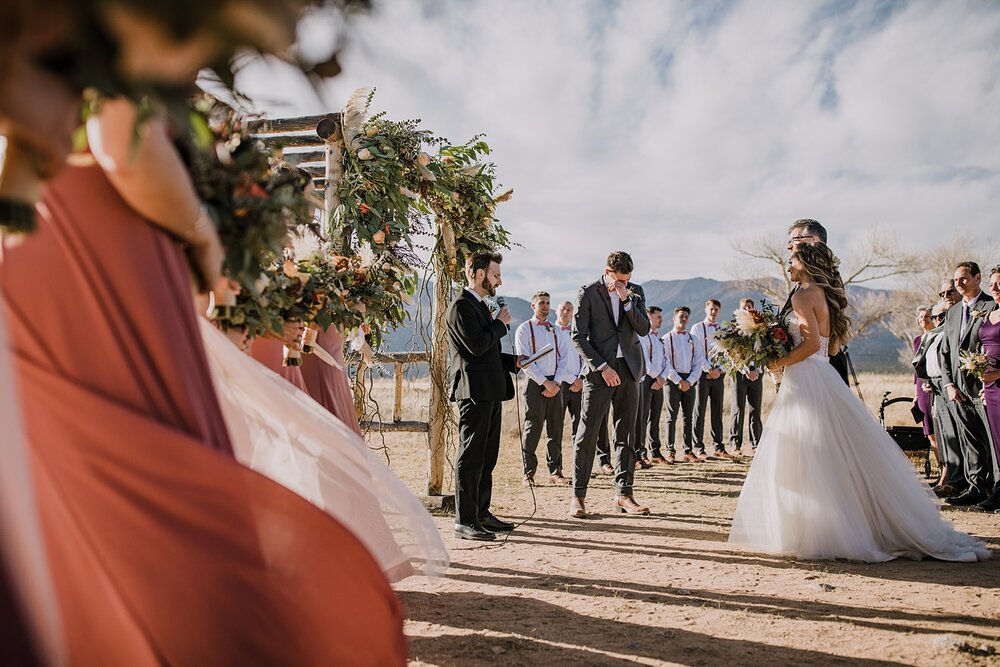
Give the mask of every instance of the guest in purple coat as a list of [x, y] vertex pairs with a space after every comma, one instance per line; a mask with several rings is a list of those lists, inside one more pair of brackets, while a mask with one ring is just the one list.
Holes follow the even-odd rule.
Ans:
[[[993, 457], [994, 474], [997, 475], [998, 461], [1000, 461], [1000, 308], [995, 308], [985, 316], [979, 331], [979, 337], [983, 352], [991, 358], [994, 370], [988, 371], [983, 377], [983, 388], [982, 393], [984, 406], [987, 414]], [[989, 289], [995, 300], [1000, 300], [1000, 264], [992, 268], [989, 280]], [[978, 509], [1000, 513], [1000, 491], [996, 491], [984, 502], [977, 505]]]

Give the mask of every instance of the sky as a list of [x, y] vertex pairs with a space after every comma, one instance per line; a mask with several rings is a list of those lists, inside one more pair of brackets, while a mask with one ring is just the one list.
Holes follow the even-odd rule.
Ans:
[[[376, 0], [376, 11], [349, 27], [342, 73], [318, 93], [282, 65], [256, 61], [237, 82], [266, 115], [280, 117], [336, 111], [357, 87], [377, 87], [373, 111], [385, 110], [392, 119], [421, 118], [425, 127], [458, 143], [485, 132], [501, 183], [514, 188], [514, 200], [498, 207], [498, 217], [520, 246], [505, 252], [503, 292], [522, 297], [542, 288], [564, 297], [601, 274], [608, 251], [627, 250], [635, 259], [634, 279], [731, 278], [740, 241], [761, 233], [783, 237], [790, 222], [803, 217], [819, 219], [829, 230], [833, 250], [850, 252], [874, 226], [897, 235], [908, 250], [927, 251], [957, 231], [1000, 235], [1000, 1], [882, 2], [596, 0]], [[318, 17], [301, 28], [300, 41], [306, 51], [326, 42], [336, 27]]]

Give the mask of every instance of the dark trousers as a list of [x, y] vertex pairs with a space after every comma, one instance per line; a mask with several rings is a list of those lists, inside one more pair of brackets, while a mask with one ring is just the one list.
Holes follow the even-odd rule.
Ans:
[[582, 404], [582, 390], [577, 392], [570, 392], [571, 383], [561, 382], [561, 395], [563, 402], [564, 415], [563, 419], [565, 419], [565, 413], [568, 412], [571, 419], [571, 442], [575, 441], [580, 421]]
[[755, 450], [758, 445], [762, 431], [761, 411], [763, 388], [763, 376], [759, 375], [755, 381], [751, 381], [741, 373], [736, 373], [734, 377], [733, 395], [731, 401], [730, 444], [736, 450], [740, 450], [743, 443], [744, 422], [749, 415], [749, 437], [751, 445]]
[[940, 377], [930, 379], [930, 383], [934, 389], [932, 415], [938, 448], [938, 453], [942, 464], [947, 467], [947, 476], [945, 480], [945, 484], [961, 489], [967, 486], [964, 469], [964, 459], [959, 438], [959, 429], [955, 421], [955, 415], [950, 406]]
[[[676, 453], [675, 443], [676, 427], [679, 412], [683, 410], [683, 441], [685, 454], [692, 453], [693, 443], [693, 413], [695, 409], [696, 397], [696, 385], [685, 392], [681, 391], [678, 386], [672, 382], [668, 382], [665, 389], [668, 393], [666, 397], [667, 409], [666, 425], [667, 429], [667, 446], [670, 451]], [[685, 374], [681, 374], [682, 379]]]
[[459, 447], [455, 463], [455, 495], [457, 523], [468, 525], [479, 525], [481, 519], [488, 517], [492, 493], [492, 475], [498, 458], [501, 421], [501, 402], [469, 399], [460, 399], [458, 403], [459, 411]]
[[653, 379], [646, 375], [639, 383], [639, 397], [637, 415], [634, 437], [634, 448], [637, 459], [647, 458], [648, 452], [646, 444], [647, 440], [647, 427], [650, 417], [653, 394], [658, 394], [662, 397], [662, 390], [654, 392], [652, 389]]
[[981, 400], [977, 397], [973, 398], [967, 396], [965, 404], [947, 401], [957, 428], [961, 452], [964, 460], [964, 477], [969, 487], [987, 495], [992, 489], [994, 483], [992, 454], [986, 414]]
[[725, 374], [713, 380], [702, 375], [694, 389], [697, 397], [694, 422], [694, 435], [695, 447], [698, 452], [705, 453], [704, 437], [706, 417], [709, 406], [711, 410], [711, 437], [714, 451], [725, 451], [725, 444], [723, 428], [723, 415], [725, 380]]
[[845, 383], [850, 386], [848, 370], [848, 359], [847, 348], [843, 347], [837, 354], [830, 357], [829, 362], [837, 372]]
[[612, 449], [610, 441], [609, 428], [608, 421], [610, 416], [606, 413], [599, 429], [596, 445], [596, 454], [599, 461], [600, 465], [612, 465]]
[[664, 404], [664, 396], [667, 391], [666, 385], [659, 390], [653, 391], [651, 389], [650, 408], [648, 414], [648, 424], [644, 427], [642, 432], [644, 436], [648, 436], [649, 450], [652, 456], [661, 456], [660, 421]]
[[596, 446], [601, 424], [607, 420], [609, 407], [613, 410], [611, 424], [614, 431], [613, 459], [615, 468], [615, 485], [618, 495], [632, 495], [635, 464], [633, 444], [638, 396], [638, 383], [622, 357], [609, 362], [610, 367], [616, 371], [622, 380], [618, 387], [609, 387], [604, 381], [600, 372], [594, 370], [586, 376], [584, 383], [581, 424], [574, 445], [574, 494], [581, 499], [586, 495], [596, 452]]
[[562, 470], [562, 435], [564, 419], [562, 392], [550, 398], [543, 395], [543, 386], [528, 380], [523, 391], [524, 402], [526, 407], [522, 447], [525, 475], [535, 475], [538, 462], [536, 451], [543, 427], [546, 433], [546, 458], [550, 475]]

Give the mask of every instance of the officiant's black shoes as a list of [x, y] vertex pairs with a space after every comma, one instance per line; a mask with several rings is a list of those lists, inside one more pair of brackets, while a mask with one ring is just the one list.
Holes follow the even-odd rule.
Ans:
[[976, 508], [982, 511], [992, 512], [1000, 510], [1000, 490], [995, 489], [993, 493], [983, 502], [976, 504]]
[[954, 506], [967, 506], [976, 505], [986, 500], [986, 495], [978, 490], [970, 488], [957, 496], [945, 499], [947, 503]]
[[491, 541], [496, 539], [495, 534], [486, 529], [482, 526], [472, 526], [456, 523], [454, 530], [455, 537], [461, 539], [485, 541]]
[[515, 526], [513, 523], [504, 521], [492, 515], [480, 521], [481, 526], [487, 530], [493, 532], [509, 532], [514, 530]]

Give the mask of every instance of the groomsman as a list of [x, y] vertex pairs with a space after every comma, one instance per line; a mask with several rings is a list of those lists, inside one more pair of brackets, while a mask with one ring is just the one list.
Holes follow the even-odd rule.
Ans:
[[633, 259], [625, 252], [618, 251], [609, 254], [603, 274], [597, 281], [581, 288], [578, 295], [573, 334], [574, 343], [586, 363], [587, 372], [584, 382], [581, 426], [574, 444], [574, 491], [569, 515], [579, 518], [586, 517], [585, 499], [593, 465], [599, 426], [607, 418], [609, 405], [613, 411], [615, 482], [617, 494], [615, 509], [622, 513], [649, 514], [649, 509], [638, 504], [633, 497], [633, 485], [635, 461], [633, 443], [638, 393], [638, 382], [644, 373], [644, 363], [638, 338], [647, 334], [650, 327], [641, 286], [629, 282], [633, 269]]
[[691, 331], [697, 344], [701, 346], [703, 359], [702, 376], [696, 387], [696, 400], [694, 434], [696, 456], [703, 461], [707, 459], [704, 437], [706, 415], [710, 404], [711, 412], [711, 435], [715, 458], [732, 458], [726, 451], [723, 429], [723, 415], [725, 380], [724, 370], [715, 362], [710, 354], [715, 335], [719, 329], [718, 318], [722, 303], [715, 299], [709, 299], [705, 305], [705, 319], [692, 326]]
[[[646, 446], [647, 434], [655, 425], [658, 433], [658, 422], [663, 403], [663, 390], [666, 380], [663, 376], [663, 344], [659, 337], [658, 331], [662, 321], [662, 309], [657, 306], [649, 306], [646, 311], [650, 321], [650, 332], [645, 336], [639, 336], [646, 368], [646, 372], [640, 384], [640, 401], [635, 434], [637, 465], [644, 470], [653, 466], [648, 456], [648, 451]], [[660, 454], [658, 441], [654, 453], [662, 462], [666, 461]]]
[[522, 368], [528, 379], [523, 390], [525, 406], [524, 427], [522, 446], [525, 485], [533, 485], [538, 462], [536, 453], [543, 426], [546, 433], [546, 456], [550, 482], [561, 485], [569, 481], [562, 475], [562, 434], [564, 422], [564, 410], [561, 391], [561, 367], [567, 365], [565, 346], [561, 347], [554, 326], [548, 319], [550, 308], [550, 294], [541, 290], [533, 295], [531, 305], [535, 317], [519, 325], [515, 334], [515, 348], [517, 356], [531, 356], [549, 345], [555, 351]]
[[[748, 410], [749, 418], [749, 437], [752, 449], [756, 451], [762, 431], [761, 409], [763, 390], [763, 378], [761, 370], [752, 364], [734, 375], [734, 388], [731, 404], [730, 443], [735, 453], [741, 453], [743, 438], [744, 425]], [[755, 311], [754, 302], [751, 298], [743, 298], [740, 302], [740, 309], [748, 311]]]
[[514, 398], [514, 387], [510, 374], [517, 372], [516, 357], [501, 352], [501, 340], [507, 333], [511, 316], [506, 305], [493, 316], [484, 300], [488, 296], [494, 296], [501, 283], [501, 255], [493, 252], [477, 252], [469, 256], [466, 265], [467, 286], [450, 304], [446, 315], [449, 346], [450, 398], [459, 404], [459, 446], [455, 464], [456, 538], [494, 541], [496, 532], [513, 531], [514, 525], [491, 514], [492, 474], [498, 459], [502, 402]]
[[693, 452], [693, 413], [695, 408], [696, 394], [695, 388], [701, 376], [704, 361], [701, 347], [687, 329], [691, 308], [682, 305], [673, 310], [673, 329], [663, 336], [664, 352], [664, 374], [667, 380], [666, 390], [667, 414], [666, 423], [667, 427], [668, 453], [666, 459], [667, 463], [674, 463], [676, 455], [675, 439], [676, 435], [676, 426], [679, 412], [683, 412], [682, 427], [683, 431], [684, 461], [694, 463], [700, 460]]
[[[571, 442], [575, 442], [581, 415], [583, 377], [584, 369], [582, 360], [572, 341], [572, 322], [574, 307], [570, 301], [561, 303], [557, 312], [557, 326], [556, 331], [559, 336], [560, 350], [566, 349], [566, 363], [560, 368], [558, 380], [561, 385], [561, 393], [565, 411], [569, 413], [571, 418]], [[596, 449], [600, 462], [602, 472], [609, 475], [614, 474], [611, 458], [607, 421], [606, 416], [604, 422], [600, 427]]]
[[946, 499], [949, 504], [961, 506], [987, 504], [995, 500], [993, 457], [984, 407], [980, 395], [981, 383], [976, 377], [961, 371], [960, 351], [973, 350], [978, 346], [978, 332], [986, 315], [996, 307], [995, 301], [981, 290], [981, 270], [976, 262], [962, 262], [956, 268], [954, 276], [955, 286], [963, 301], [950, 309], [946, 315], [940, 350], [942, 382], [959, 432], [959, 439], [965, 463], [964, 470], [968, 488], [960, 494]]
[[[959, 438], [959, 431], [943, 385], [941, 367], [940, 346], [944, 329], [943, 324], [949, 305], [943, 301], [934, 306], [931, 312], [931, 318], [934, 328], [924, 334], [912, 362], [916, 376], [922, 380], [922, 391], [932, 395], [932, 418], [938, 446], [938, 454], [945, 471], [945, 475], [940, 486], [933, 489], [939, 497], [948, 497], [957, 496], [967, 488], [964, 473], [964, 465]], [[954, 291], [953, 282], [950, 278], [946, 283]]]

